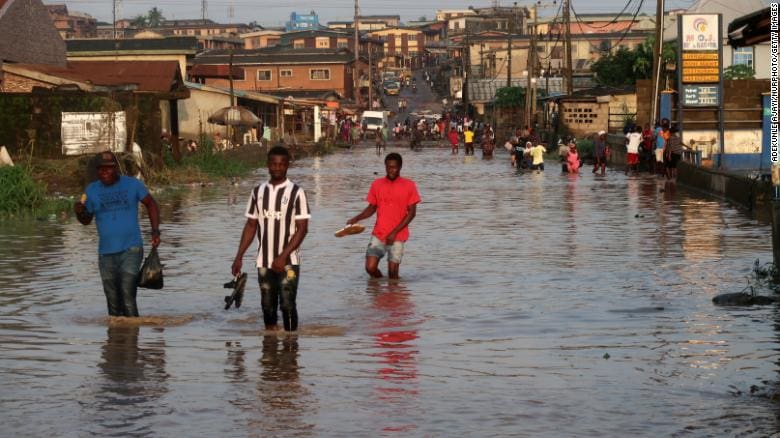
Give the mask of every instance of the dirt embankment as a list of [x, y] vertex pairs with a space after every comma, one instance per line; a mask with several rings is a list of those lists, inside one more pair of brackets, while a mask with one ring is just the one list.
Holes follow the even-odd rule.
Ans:
[[[44, 184], [49, 195], [54, 196], [78, 196], [84, 189], [87, 184], [95, 179], [95, 171], [91, 164], [93, 155], [52, 159], [34, 158], [30, 163], [34, 179]], [[164, 166], [160, 157], [146, 156], [146, 166], [142, 171], [145, 181], [152, 186], [159, 186], [198, 183], [222, 179], [226, 177], [210, 175], [193, 166], [184, 165]], [[228, 161], [243, 163], [252, 169], [266, 165], [267, 148], [256, 145], [245, 145], [217, 153], [215, 156]], [[289, 148], [294, 160], [329, 153], [332, 149], [321, 144], [308, 143]], [[134, 175], [138, 174], [138, 168], [131, 154], [117, 154], [125, 174]], [[15, 162], [21, 163], [20, 159]]]

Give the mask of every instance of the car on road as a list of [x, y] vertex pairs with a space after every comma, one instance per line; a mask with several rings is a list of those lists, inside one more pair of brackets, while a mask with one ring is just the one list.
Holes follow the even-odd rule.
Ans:
[[385, 95], [399, 95], [400, 91], [400, 87], [397, 82], [393, 81], [386, 81], [383, 85], [383, 87]]

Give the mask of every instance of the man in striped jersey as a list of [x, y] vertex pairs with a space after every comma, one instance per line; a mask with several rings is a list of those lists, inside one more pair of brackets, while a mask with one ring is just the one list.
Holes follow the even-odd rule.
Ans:
[[288, 331], [296, 331], [298, 323], [296, 301], [300, 264], [299, 248], [307, 233], [310, 213], [304, 190], [296, 184], [287, 179], [290, 157], [288, 150], [281, 146], [274, 146], [268, 153], [268, 168], [270, 179], [254, 188], [249, 199], [245, 213], [247, 219], [244, 227], [239, 246], [232, 268], [233, 276], [241, 273], [243, 255], [257, 235], [259, 246], [256, 264], [257, 268], [261, 293], [261, 302], [266, 330], [277, 330], [278, 307], [281, 307], [284, 329]]

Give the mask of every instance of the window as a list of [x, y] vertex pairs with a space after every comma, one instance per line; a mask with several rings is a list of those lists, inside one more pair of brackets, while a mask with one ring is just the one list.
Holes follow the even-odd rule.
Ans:
[[290, 69], [281, 69], [279, 73], [280, 77], [285, 78], [289, 78], [293, 77], [293, 71]]
[[299, 40], [295, 40], [293, 45], [294, 49], [298, 49], [305, 48], [305, 41], [301, 39]]
[[349, 44], [348, 40], [346, 39], [338, 39], [337, 42], [337, 48], [348, 48]]
[[753, 69], [753, 47], [741, 47], [733, 50], [733, 58], [732, 65], [745, 65]]
[[310, 79], [313, 80], [330, 80], [330, 69], [326, 68], [322, 69], [310, 69]]
[[258, 70], [257, 73], [257, 77], [258, 81], [270, 81], [271, 79], [271, 70]]
[[319, 48], [330, 48], [330, 38], [324, 37], [319, 37], [317, 38], [316, 39], [316, 47]]

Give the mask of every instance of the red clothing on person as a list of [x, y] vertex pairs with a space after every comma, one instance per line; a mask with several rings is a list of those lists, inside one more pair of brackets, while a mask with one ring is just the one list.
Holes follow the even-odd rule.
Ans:
[[635, 153], [627, 153], [627, 164], [630, 165], [634, 165], [639, 164], [639, 154]]
[[[375, 180], [370, 187], [367, 197], [367, 203], [377, 206], [377, 219], [372, 234], [384, 242], [389, 234], [406, 216], [408, 207], [421, 201], [415, 182], [399, 176], [393, 181], [385, 177]], [[406, 242], [409, 237], [409, 227], [405, 227], [396, 234], [396, 241]]]
[[450, 130], [448, 136], [449, 134], [449, 140], [452, 146], [457, 146], [459, 142], [459, 138], [458, 134], [456, 130]]

